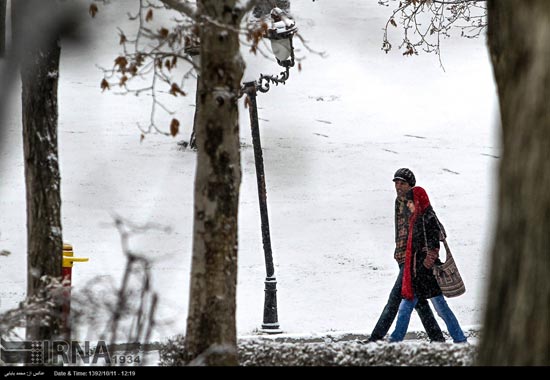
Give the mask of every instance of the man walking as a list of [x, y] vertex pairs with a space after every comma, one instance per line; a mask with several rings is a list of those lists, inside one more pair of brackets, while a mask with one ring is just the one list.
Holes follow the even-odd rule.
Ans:
[[[396, 244], [394, 257], [399, 266], [399, 274], [389, 296], [388, 301], [377, 323], [367, 342], [373, 342], [384, 338], [391, 326], [398, 312], [398, 309], [402, 299], [401, 290], [409, 225], [409, 220], [410, 212], [406, 206], [405, 195], [416, 184], [416, 180], [412, 171], [407, 168], [402, 168], [395, 171], [393, 182], [394, 182], [397, 195], [395, 203], [395, 238]], [[441, 330], [426, 299], [420, 299], [415, 308], [418, 314], [431, 342], [444, 342], [445, 340]]]

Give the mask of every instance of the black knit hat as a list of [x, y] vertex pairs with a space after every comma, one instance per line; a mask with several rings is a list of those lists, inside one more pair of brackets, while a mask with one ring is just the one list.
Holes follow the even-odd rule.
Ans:
[[414, 175], [412, 171], [407, 168], [400, 168], [395, 172], [393, 181], [400, 180], [407, 182], [411, 187], [414, 187], [416, 183], [416, 180]]

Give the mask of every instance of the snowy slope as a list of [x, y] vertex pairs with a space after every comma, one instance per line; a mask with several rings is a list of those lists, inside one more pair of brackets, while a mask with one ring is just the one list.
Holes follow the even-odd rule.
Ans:
[[[278, 284], [279, 321], [283, 330], [290, 333], [320, 333], [328, 331], [371, 331], [381, 311], [398, 270], [393, 258], [393, 172], [401, 166], [413, 169], [419, 184], [428, 190], [433, 206], [448, 230], [449, 241], [466, 283], [467, 295], [448, 301], [463, 326], [480, 324], [486, 274], [485, 263], [490, 245], [499, 149], [495, 116], [497, 109], [495, 90], [484, 40], [444, 40], [443, 49], [444, 72], [435, 56], [403, 57], [399, 51], [381, 52], [382, 28], [390, 11], [373, 1], [349, 0], [344, 8], [337, 1], [298, 1], [291, 6], [301, 33], [313, 48], [327, 53], [326, 59], [307, 52], [298, 42], [296, 55], [303, 58], [301, 72], [294, 68], [286, 85], [275, 87], [258, 97], [261, 136], [263, 145], [272, 241]], [[175, 139], [151, 134], [140, 144], [136, 122], [147, 123], [150, 98], [122, 97], [100, 91], [101, 73], [95, 65], [110, 66], [119, 49], [116, 25], [121, 24], [129, 31], [123, 7], [134, 2], [119, 0], [82, 26], [94, 34], [86, 48], [63, 44], [60, 89], [60, 119], [59, 138], [62, 181], [64, 240], [73, 243], [77, 256], [90, 257], [90, 262], [74, 267], [74, 291], [81, 289], [90, 281], [120, 280], [124, 264], [119, 237], [112, 224], [112, 212], [138, 223], [153, 222], [172, 227], [170, 234], [153, 231], [132, 240], [132, 248], [147, 253], [153, 260], [154, 285], [161, 296], [159, 318], [167, 323], [156, 332], [155, 339], [185, 332], [192, 237], [193, 183], [196, 153], [179, 150]], [[0, 259], [0, 311], [16, 306], [25, 294], [26, 245], [24, 187], [19, 101], [15, 90], [8, 126], [8, 150], [2, 151], [0, 199], [0, 248], [12, 251], [12, 256]], [[237, 319], [239, 335], [252, 334], [262, 323], [264, 266], [253, 157], [247, 110], [242, 107], [241, 124], [243, 182], [240, 201], [238, 301]], [[188, 82], [191, 95], [177, 103], [183, 138], [187, 139], [192, 125], [195, 82]], [[247, 55], [247, 78], [281, 71], [274, 62]], [[77, 338], [94, 338], [98, 332], [84, 329]], [[422, 329], [418, 317], [414, 314], [410, 329]], [[160, 124], [167, 125], [171, 117], [159, 113]]]

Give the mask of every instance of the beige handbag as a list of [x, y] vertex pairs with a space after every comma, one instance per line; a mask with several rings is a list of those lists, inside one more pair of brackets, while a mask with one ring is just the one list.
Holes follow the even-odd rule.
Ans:
[[[433, 273], [442, 292], [445, 297], [456, 297], [464, 294], [466, 290], [464, 282], [460, 274], [457, 266], [450, 249], [446, 241], [444, 229], [436, 216], [436, 219], [440, 229], [440, 238], [444, 245], [446, 253], [446, 259], [444, 263], [440, 264], [434, 264], [433, 269]], [[426, 233], [424, 222], [424, 218], [422, 219], [423, 225], [426, 250], [428, 249]]]
[[435, 264], [433, 268], [433, 273], [442, 292], [445, 297], [456, 297], [466, 293], [465, 285], [456, 264], [446, 240], [443, 240], [446, 252], [446, 259], [444, 263], [440, 264]]

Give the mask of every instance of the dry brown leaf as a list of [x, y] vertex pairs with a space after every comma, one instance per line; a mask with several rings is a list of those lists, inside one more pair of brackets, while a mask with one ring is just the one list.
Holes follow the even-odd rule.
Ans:
[[137, 75], [138, 69], [136, 65], [137, 64], [132, 63], [128, 69], [128, 72], [133, 76]]
[[179, 122], [177, 119], [173, 118], [170, 124], [170, 132], [171, 136], [175, 137], [178, 134], [179, 130], [180, 123]]
[[151, 21], [153, 18], [153, 10], [151, 9], [149, 9], [146, 15], [145, 20], [147, 22]]
[[128, 63], [127, 59], [125, 57], [121, 56], [120, 56], [115, 59], [115, 66], [119, 66], [119, 70], [123, 73], [127, 72], [126, 71], [126, 67]]
[[103, 78], [103, 80], [101, 82], [100, 86], [102, 90], [103, 91], [107, 89], [108, 90], [110, 89], [110, 85], [109, 84], [105, 78]]
[[177, 96], [179, 94], [183, 96], [186, 96], [186, 93], [180, 89], [180, 88], [176, 83], [172, 83], [169, 93], [173, 95], [173, 96]]
[[89, 14], [90, 14], [92, 18], [94, 18], [98, 11], [98, 8], [96, 4], [91, 4], [89, 8]]
[[160, 36], [163, 38], [167, 38], [169, 34], [169, 30], [165, 28], [161, 28], [159, 31]]

